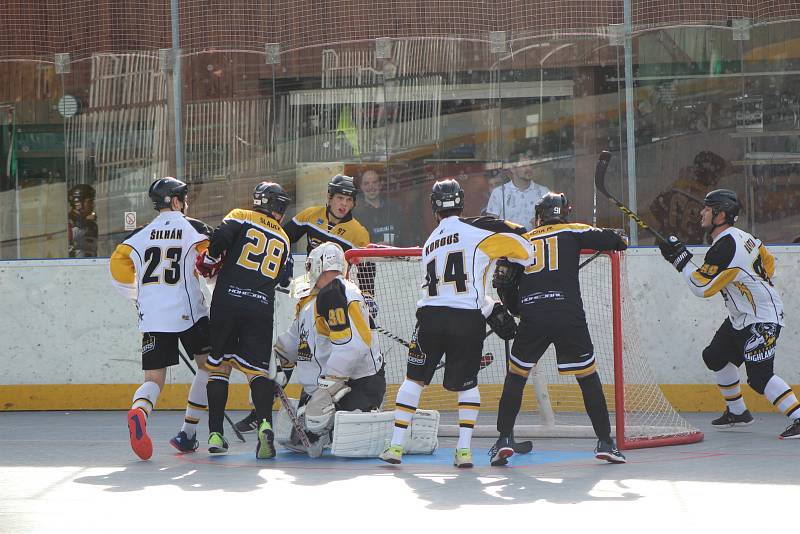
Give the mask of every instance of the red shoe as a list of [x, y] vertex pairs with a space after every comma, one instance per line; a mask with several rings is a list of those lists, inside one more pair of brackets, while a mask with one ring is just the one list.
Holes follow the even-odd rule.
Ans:
[[130, 435], [131, 448], [137, 456], [143, 460], [148, 460], [152, 455], [153, 449], [151, 440], [146, 431], [146, 417], [143, 411], [139, 408], [134, 408], [129, 411], [127, 416]]

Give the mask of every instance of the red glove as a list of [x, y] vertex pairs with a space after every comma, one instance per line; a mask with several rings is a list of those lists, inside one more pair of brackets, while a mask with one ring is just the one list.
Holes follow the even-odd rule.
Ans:
[[206, 249], [200, 254], [196, 258], [195, 266], [198, 273], [205, 278], [212, 278], [217, 275], [222, 266], [223, 258], [214, 258], [208, 255], [208, 250]]

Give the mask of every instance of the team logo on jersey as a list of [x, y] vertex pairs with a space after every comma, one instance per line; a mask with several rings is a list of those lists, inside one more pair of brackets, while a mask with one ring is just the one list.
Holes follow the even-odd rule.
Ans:
[[301, 326], [300, 328], [297, 355], [297, 361], [311, 361], [312, 356], [308, 342], [308, 330]]
[[142, 348], [141, 351], [143, 355], [155, 349], [156, 341], [155, 337], [149, 334], [145, 334], [143, 338]]
[[418, 324], [413, 334], [410, 342], [408, 346], [409, 351], [408, 354], [408, 363], [411, 365], [417, 365], [421, 366], [425, 365], [426, 361], [426, 356], [419, 346], [417, 340]]
[[774, 358], [778, 333], [778, 325], [774, 323], [756, 323], [750, 327], [751, 336], [745, 344], [744, 351], [744, 360], [752, 362], [758, 362], [768, 360]]
[[748, 287], [744, 283], [740, 282], [733, 282], [733, 284], [741, 293], [747, 300], [750, 304], [753, 310], [754, 315], [756, 312], [756, 307], [752, 293]]
[[316, 220], [316, 224], [321, 225], [324, 223], [324, 222], [322, 218], [319, 218]]

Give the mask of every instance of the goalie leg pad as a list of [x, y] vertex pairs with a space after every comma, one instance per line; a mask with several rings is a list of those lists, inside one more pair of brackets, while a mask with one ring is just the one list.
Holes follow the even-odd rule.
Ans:
[[306, 406], [305, 418], [306, 422], [306, 426], [308, 430], [317, 434], [322, 434], [329, 431], [334, 422], [335, 407], [335, 403], [350, 391], [350, 389], [343, 380], [328, 380], [324, 377], [320, 377], [318, 381], [319, 387], [315, 390]]
[[[394, 412], [371, 412], [367, 413], [338, 411], [335, 415], [334, 422], [333, 440], [331, 451], [334, 456], [355, 458], [376, 457], [390, 444], [394, 422]], [[440, 415], [436, 410], [418, 410], [414, 416], [403, 445], [405, 454], [432, 454], [438, 446], [437, 435]]]

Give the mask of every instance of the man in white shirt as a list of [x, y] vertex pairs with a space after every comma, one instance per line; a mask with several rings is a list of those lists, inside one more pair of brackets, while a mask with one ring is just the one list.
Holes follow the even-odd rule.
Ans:
[[544, 195], [550, 192], [548, 188], [533, 181], [534, 174], [532, 165], [517, 166], [506, 171], [511, 177], [510, 181], [494, 189], [491, 193], [485, 212], [500, 219], [515, 223], [528, 229], [532, 227], [531, 222], [534, 216], [534, 208]]

